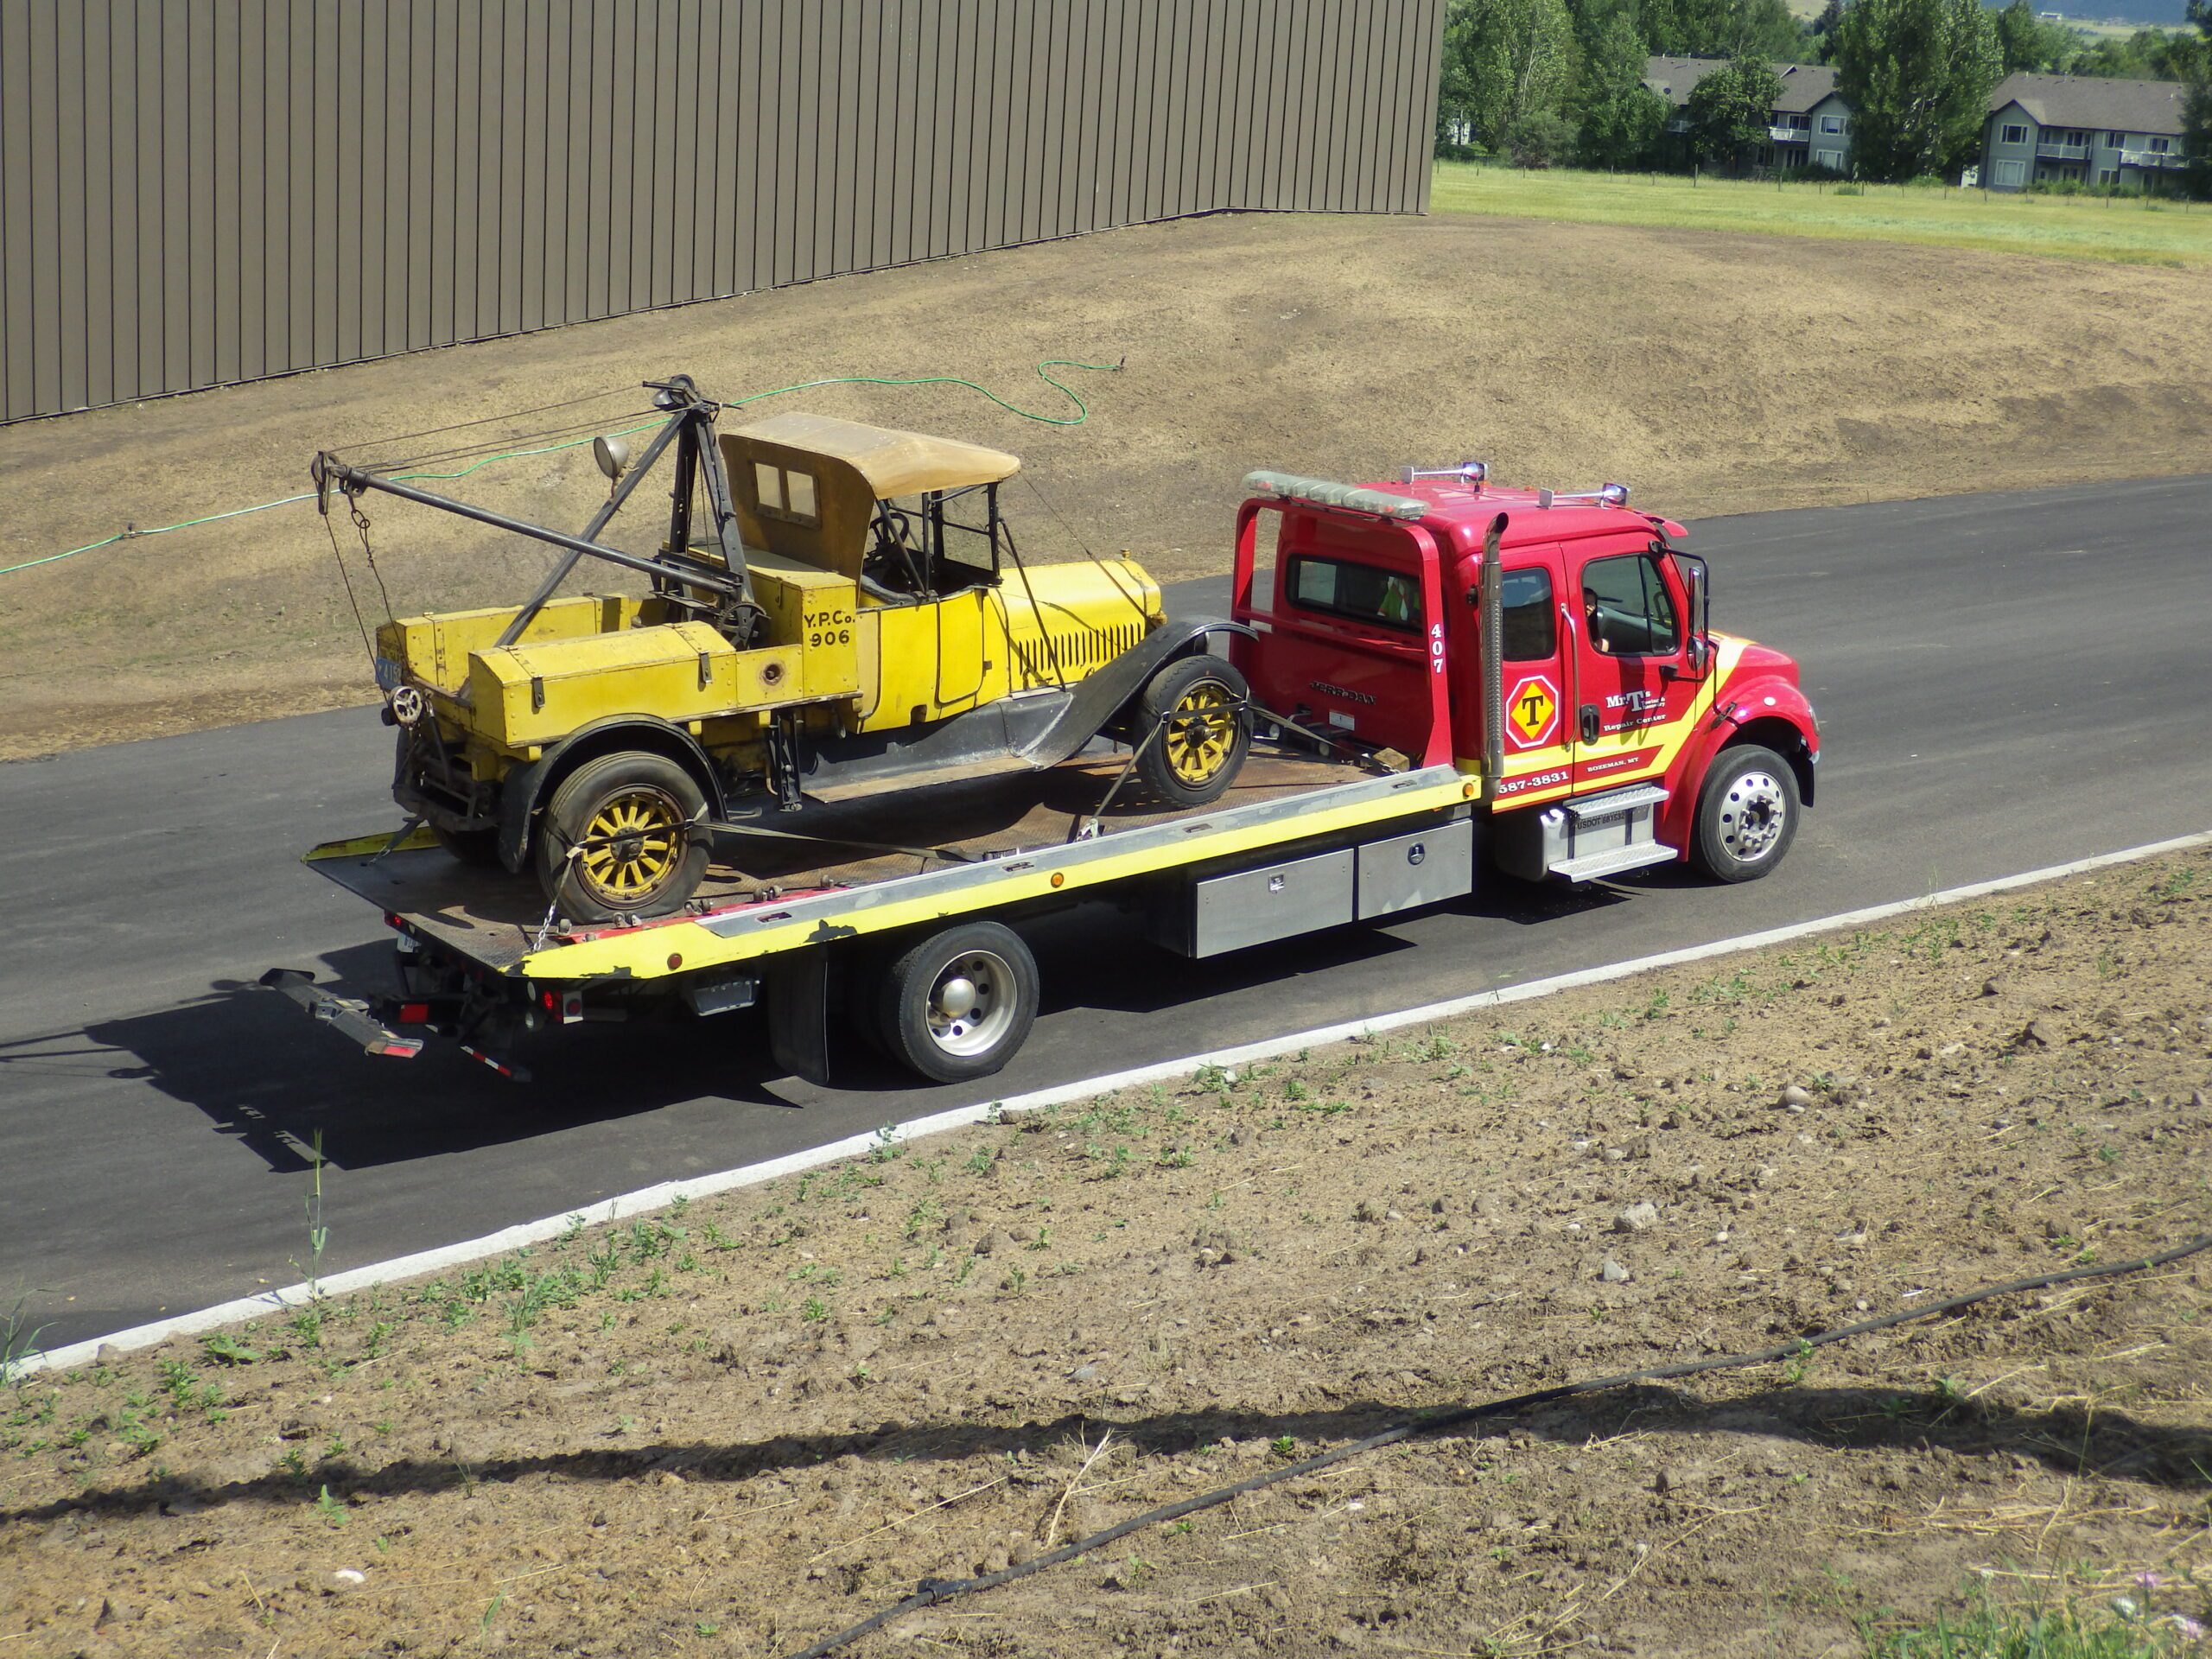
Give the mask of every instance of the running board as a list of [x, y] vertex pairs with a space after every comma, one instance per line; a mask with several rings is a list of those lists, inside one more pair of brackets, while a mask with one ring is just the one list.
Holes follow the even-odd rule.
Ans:
[[1674, 849], [1649, 841], [1605, 849], [1552, 864], [1548, 873], [1573, 882], [1584, 882], [1674, 860], [1676, 855]]
[[1661, 785], [1648, 782], [1557, 802], [1536, 810], [1509, 814], [1499, 828], [1496, 848], [1497, 863], [1510, 874], [1533, 881], [1554, 877], [1580, 883], [1672, 860], [1676, 851], [1656, 840], [1656, 810], [1669, 798], [1669, 791]]
[[264, 973], [259, 984], [281, 993], [303, 1007], [315, 1020], [327, 1024], [369, 1053], [407, 1059], [418, 1056], [423, 1046], [422, 1039], [403, 1036], [390, 1030], [373, 1016], [366, 1003], [340, 997], [315, 983], [313, 975], [304, 970], [274, 969]]

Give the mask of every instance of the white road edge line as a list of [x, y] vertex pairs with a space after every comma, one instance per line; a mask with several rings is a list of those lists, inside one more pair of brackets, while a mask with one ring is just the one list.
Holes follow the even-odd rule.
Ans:
[[[1058, 1085], [997, 1102], [955, 1109], [890, 1126], [889, 1135], [901, 1142], [1138, 1085], [1185, 1077], [1207, 1065], [1227, 1067], [1382, 1032], [1831, 931], [2212, 843], [2210, 830], [1755, 932], [1430, 1003]], [[327, 1297], [436, 1272], [558, 1236], [575, 1224], [613, 1222], [656, 1211], [673, 1205], [762, 1183], [868, 1153], [887, 1131], [859, 1135], [730, 1171], [655, 1185], [582, 1209], [514, 1225], [485, 1236], [332, 1274], [319, 1281], [319, 1295]], [[251, 1319], [317, 1300], [318, 1290], [302, 1282], [24, 1357], [11, 1370], [16, 1378], [91, 1363], [103, 1347], [125, 1351]]]

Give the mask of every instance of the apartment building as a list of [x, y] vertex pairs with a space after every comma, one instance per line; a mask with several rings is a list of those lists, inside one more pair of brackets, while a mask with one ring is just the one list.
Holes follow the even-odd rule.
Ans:
[[[1748, 148], [1738, 163], [1760, 171], [1796, 170], [1814, 165], [1840, 175], [1849, 171], [1851, 111], [1835, 92], [1834, 70], [1827, 66], [1779, 63], [1773, 66], [1783, 90], [1770, 112], [1765, 141]], [[1670, 104], [1668, 133], [1688, 135], [1687, 102], [1700, 80], [1726, 64], [1725, 59], [1649, 58], [1643, 84]]]
[[1984, 139], [1981, 181], [1992, 189], [2011, 191], [2067, 179], [2090, 186], [2152, 187], [2183, 166], [2183, 87], [2176, 83], [2068, 77], [2021, 73], [2010, 76], [1993, 92]]
[[[2183, 167], [2183, 87], [2176, 83], [2019, 73], [2006, 78], [1991, 94], [1978, 181], [1993, 190], [2011, 191], [2069, 179], [2090, 187], [2158, 188]], [[1850, 172], [1852, 112], [1835, 90], [1834, 71], [1824, 65], [1774, 64], [1783, 91], [1771, 111], [1765, 142], [1747, 147], [1738, 165], [1766, 173], [1816, 167], [1835, 173]], [[1644, 84], [1671, 106], [1665, 131], [1687, 138], [1688, 96], [1706, 76], [1726, 66], [1726, 59], [1649, 58]]]

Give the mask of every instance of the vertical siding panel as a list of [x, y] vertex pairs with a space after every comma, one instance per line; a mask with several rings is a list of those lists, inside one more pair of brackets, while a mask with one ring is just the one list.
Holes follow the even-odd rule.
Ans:
[[615, 315], [618, 270], [626, 270], [626, 250], [617, 246], [618, 180], [627, 181], [631, 110], [622, 96], [622, 79], [628, 68], [626, 42], [634, 22], [626, 0], [594, 0], [593, 49], [590, 55], [593, 143], [588, 175], [587, 245], [587, 315], [594, 319]]
[[824, 67], [830, 85], [835, 89], [835, 196], [828, 246], [829, 270], [842, 273], [855, 269], [853, 251], [861, 200], [859, 181], [863, 168], [861, 120], [864, 99], [861, 90], [861, 38], [867, 22], [860, 7], [846, 0], [834, 5], [834, 63]]
[[938, 257], [950, 251], [949, 219], [951, 193], [950, 167], [952, 69], [947, 33], [961, 0], [922, 0], [917, 76], [919, 102], [913, 139], [922, 160], [918, 168], [921, 177], [916, 228], [916, 257]]
[[887, 178], [887, 216], [882, 219], [886, 237], [879, 256], [885, 264], [901, 264], [913, 258], [913, 202], [916, 188], [914, 96], [917, 51], [917, 0], [893, 0], [889, 9], [895, 22], [885, 112], [888, 118], [893, 165]]
[[841, 101], [836, 77], [841, 66], [841, 34], [842, 6], [831, 0], [822, 0], [815, 6], [811, 38], [807, 41], [806, 82], [814, 104], [807, 128], [812, 172], [807, 188], [805, 264], [810, 277], [827, 276], [836, 270], [836, 238], [841, 211], [840, 142]]
[[701, 16], [698, 0], [683, 0], [664, 13], [663, 78], [670, 94], [664, 118], [669, 143], [667, 210], [658, 226], [657, 239], [662, 251], [656, 265], [665, 270], [659, 286], [663, 303], [697, 299], [702, 292], [694, 266], [696, 242], [698, 179], [704, 157], [697, 132], [701, 116], [699, 55]]
[[773, 188], [776, 199], [773, 284], [781, 287], [800, 278], [805, 238], [801, 186], [811, 169], [811, 136], [805, 125], [812, 101], [804, 54], [810, 0], [788, 0], [776, 10], [772, 48], [777, 90], [778, 137]]
[[454, 113], [448, 156], [449, 210], [448, 324], [442, 338], [448, 342], [477, 336], [477, 304], [480, 236], [478, 186], [483, 118], [481, 91], [481, 17], [479, 0], [448, 0], [453, 8], [454, 44], [447, 103]]
[[143, 397], [161, 391], [163, 385], [162, 106], [161, 63], [162, 21], [157, 0], [138, 0], [134, 21], [135, 128], [134, 188], [137, 224], [133, 282], [137, 333], [130, 397]]
[[349, 300], [358, 303], [358, 289], [350, 272], [341, 272], [340, 236], [346, 228], [346, 215], [321, 210], [326, 188], [350, 191], [353, 181], [340, 171], [341, 75], [339, 44], [340, 10], [335, 0], [317, 0], [309, 20], [310, 54], [295, 67], [310, 89], [312, 148], [306, 179], [296, 179], [298, 223], [311, 234], [311, 261], [306, 281], [296, 289], [294, 306], [306, 314], [312, 354], [306, 362], [324, 366], [340, 360], [340, 337], [342, 314]]
[[717, 112], [717, 168], [714, 185], [716, 232], [714, 250], [715, 292], [732, 295], [742, 289], [749, 259], [751, 200], [751, 156], [744, 137], [748, 130], [745, 124], [752, 104], [753, 65], [741, 55], [742, 19], [731, 8], [717, 5], [715, 10], [721, 29], [719, 48], [721, 99]]
[[1076, 102], [1073, 113], [1071, 194], [1072, 199], [1071, 223], [1079, 231], [1095, 230], [1098, 225], [1097, 181], [1099, 178], [1101, 105], [1106, 91], [1100, 79], [1104, 72], [1104, 0], [1080, 0], [1078, 26], [1070, 65]]
[[431, 99], [432, 188], [429, 284], [432, 344], [444, 344], [457, 337], [460, 309], [461, 159], [469, 141], [464, 136], [461, 0], [435, 0], [433, 94]]
[[341, 341], [341, 361], [381, 354], [385, 200], [382, 178], [384, 111], [389, 78], [389, 52], [383, 34], [382, 6], [348, 4], [341, 8], [342, 147], [347, 157], [342, 165], [339, 211], [346, 219], [353, 244], [349, 254], [341, 234], [341, 259], [354, 285], [354, 298], [346, 320], [353, 332], [350, 349]]
[[566, 222], [571, 147], [571, 122], [575, 114], [569, 93], [571, 0], [550, 0], [535, 27], [543, 37], [535, 48], [540, 67], [531, 92], [540, 108], [538, 143], [543, 175], [537, 182], [535, 237], [529, 255], [535, 275], [536, 321], [532, 323], [526, 306], [525, 327], [552, 326], [570, 321], [566, 304]]
[[590, 273], [596, 226], [592, 206], [593, 179], [599, 171], [606, 138], [606, 113], [591, 96], [595, 72], [597, 13], [603, 0], [571, 0], [568, 89], [571, 105], [567, 200], [564, 225], [566, 267], [564, 321], [578, 321], [592, 316]]
[[407, 349], [418, 349], [432, 343], [430, 327], [435, 213], [437, 202], [435, 153], [435, 97], [437, 85], [436, 16], [434, 0], [409, 0], [408, 105], [406, 113], [404, 283], [403, 337]]
[[1071, 4], [1058, 4], [1044, 12], [1044, 56], [1038, 65], [1038, 95], [1044, 99], [1044, 122], [1038, 126], [1038, 230], [1039, 237], [1065, 237], [1073, 226], [1068, 224], [1068, 103], [1073, 96], [1074, 41], [1071, 31]]
[[787, 7], [785, 15], [785, 49], [779, 68], [790, 96], [780, 177], [785, 181], [785, 213], [780, 221], [783, 247], [779, 282], [804, 281], [815, 274], [814, 251], [819, 106], [817, 47], [820, 0], [814, 3]]
[[966, 253], [977, 246], [975, 232], [977, 190], [976, 162], [978, 135], [982, 124], [979, 101], [981, 78], [978, 54], [984, 46], [977, 0], [960, 0], [953, 16], [952, 58], [953, 124], [948, 160], [951, 186], [946, 219], [947, 245], [951, 252]]
[[1230, 149], [1224, 190], [1224, 206], [1247, 207], [1253, 172], [1252, 141], [1255, 104], [1254, 75], [1265, 45], [1256, 29], [1258, 7], [1233, 1], [1230, 7], [1224, 68], [1230, 89], [1230, 102], [1224, 111], [1225, 142]]
[[981, 48], [981, 66], [987, 79], [982, 95], [987, 129], [979, 172], [981, 235], [979, 247], [1000, 246], [1007, 240], [1007, 207], [1014, 168], [1013, 103], [1009, 87], [1013, 78], [1014, 16], [1022, 0], [986, 0], [988, 27]]
[[780, 0], [758, 0], [746, 9], [748, 23], [748, 60], [753, 67], [753, 166], [751, 209], [754, 222], [749, 287], [757, 289], [774, 285], [778, 215], [775, 200], [779, 159], [782, 73], [779, 56], [781, 36]]
[[508, 7], [503, 104], [506, 115], [502, 156], [502, 327], [510, 333], [541, 326], [543, 305], [544, 192], [546, 182], [544, 99], [545, 25], [543, 2]]
[[1414, 162], [1414, 192], [1408, 211], [1425, 213], [1428, 211], [1433, 168], [1429, 158], [1430, 141], [1440, 73], [1440, 47], [1444, 18], [1444, 0], [1430, 0], [1419, 62], [1424, 69], [1421, 94], [1416, 102], [1416, 121], [1420, 130], [1409, 151]]
[[48, 126], [54, 159], [54, 270], [56, 277], [52, 329], [55, 362], [52, 409], [82, 409], [86, 404], [86, 238], [87, 213], [85, 130], [90, 118], [85, 90], [85, 15], [74, 5], [60, 9], [55, 16], [54, 67], [49, 84]]
[[1152, 0], [1116, 0], [1117, 35], [1113, 146], [1110, 150], [1109, 223], [1125, 226], [1134, 219], [1141, 194], [1135, 182], [1139, 149], [1136, 135], [1141, 117], [1142, 91], [1151, 46], [1144, 19]]
[[381, 205], [381, 232], [375, 251], [377, 302], [367, 321], [377, 335], [378, 353], [386, 354], [406, 351], [409, 113], [411, 100], [412, 19], [410, 0], [380, 0], [376, 15], [385, 92], [378, 106], [379, 141], [369, 152], [374, 173], [369, 185]]
[[861, 64], [856, 95], [861, 105], [856, 128], [856, 188], [853, 207], [855, 268], [869, 268], [877, 263], [878, 216], [883, 204], [889, 165], [886, 124], [880, 105], [893, 43], [887, 39], [879, 6], [872, 3], [864, 5], [861, 25]]
[[479, 28], [479, 71], [474, 100], [479, 114], [475, 164], [477, 248], [474, 337], [493, 337], [501, 330], [506, 290], [503, 279], [507, 238], [504, 184], [505, 153], [511, 138], [507, 129], [506, 18], [511, 0], [477, 0], [481, 8]]
[[[0, 9], [0, 245], [12, 251], [31, 247], [32, 197], [29, 187], [34, 120], [31, 19], [28, 6], [17, 4]], [[0, 341], [6, 347], [4, 413], [11, 419], [35, 412], [41, 407], [36, 387], [34, 343], [37, 327], [33, 267], [30, 259], [11, 257], [0, 261], [0, 289], [4, 289], [4, 304], [0, 304]]]
[[269, 372], [283, 372], [295, 361], [291, 347], [290, 270], [295, 239], [290, 234], [290, 134], [292, 130], [290, 34], [287, 11], [290, 0], [268, 0], [260, 22], [264, 74], [262, 165], [263, 253], [262, 307], [259, 335], [264, 362]]
[[1351, 18], [1344, 15], [1344, 7], [1330, 7], [1329, 47], [1320, 83], [1324, 104], [1327, 104], [1329, 143], [1320, 156], [1320, 205], [1334, 212], [1344, 195], [1344, 152], [1351, 81]]
[[724, 90], [719, 78], [722, 9], [712, 0], [703, 0], [684, 50], [692, 61], [695, 96], [683, 124], [684, 140], [696, 152], [690, 196], [682, 203], [682, 210], [690, 215], [690, 256], [682, 278], [692, 297], [709, 298], [720, 293], [715, 281], [718, 226], [716, 189], [721, 162], [717, 143]]
[[671, 29], [676, 15], [669, 0], [658, 0], [641, 10], [639, 73], [641, 104], [639, 158], [642, 165], [633, 197], [633, 266], [640, 283], [632, 304], [647, 306], [668, 303], [671, 280], [669, 220], [673, 185], [673, 122], [678, 90], [674, 71]]
[[105, 95], [111, 70], [111, 19], [105, 0], [96, 0], [86, 9], [80, 94], [83, 101], [86, 359], [86, 404], [96, 407], [114, 401], [114, 330], [112, 168], [113, 114]]
[[1000, 0], [972, 0], [976, 18], [973, 76], [976, 106], [971, 123], [967, 244], [972, 251], [990, 246], [993, 207], [997, 198], [1001, 171], [1001, 134], [996, 100], [999, 79], [997, 61], [1002, 26], [999, 15]]
[[212, 30], [212, 143], [208, 155], [213, 171], [211, 382], [219, 385], [234, 383], [241, 378], [243, 317], [241, 270], [242, 138], [240, 9], [236, 0], [229, 0], [214, 11]]
[[158, 189], [156, 283], [161, 313], [161, 353], [152, 385], [158, 391], [176, 391], [191, 384], [193, 247], [202, 229], [193, 223], [189, 16], [180, 9], [164, 7], [155, 39], [153, 68], [160, 85], [159, 151], [154, 161]]

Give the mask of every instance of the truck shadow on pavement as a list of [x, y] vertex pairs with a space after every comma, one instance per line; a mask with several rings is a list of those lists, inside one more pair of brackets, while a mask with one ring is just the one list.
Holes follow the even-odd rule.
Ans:
[[[1345, 928], [1200, 962], [1152, 947], [1126, 918], [1091, 907], [1044, 919], [1030, 930], [1043, 969], [1042, 1020], [1106, 1016], [1104, 1027], [1065, 1028], [1075, 1043], [1035, 1041], [1000, 1076], [972, 1085], [926, 1085], [859, 1042], [840, 1046], [834, 1089], [823, 1091], [782, 1077], [770, 1057], [763, 1020], [748, 1012], [698, 1020], [671, 1013], [625, 1023], [537, 1032], [502, 1055], [531, 1068], [533, 1081], [516, 1084], [436, 1039], [412, 1061], [365, 1056], [283, 999], [243, 981], [217, 981], [204, 997], [149, 1014], [101, 1021], [23, 1047], [17, 1058], [100, 1063], [108, 1079], [143, 1084], [204, 1112], [215, 1128], [278, 1174], [310, 1170], [318, 1131], [326, 1163], [348, 1170], [428, 1159], [550, 1135], [705, 1100], [775, 1110], [772, 1121], [789, 1125], [794, 1107], [823, 1114], [820, 1129], [794, 1136], [784, 1127], [762, 1156], [906, 1117], [1033, 1089], [1081, 1076], [1356, 1016], [1362, 968], [1376, 969], [1416, 946], [1389, 928]], [[1567, 893], [1503, 881], [1440, 912], [1517, 926], [1618, 902], [1625, 896], [1599, 889]], [[331, 952], [316, 963], [317, 979], [345, 995], [391, 988], [391, 949], [380, 941]], [[1152, 1019], [1180, 1010], [1187, 1034], [1162, 1033]], [[1386, 991], [1377, 1007], [1397, 1007], [1407, 996]], [[1387, 973], [1367, 976], [1370, 998]]]
[[[1387, 1428], [1409, 1416], [1407, 1408], [1369, 1402], [1316, 1413], [1177, 1412], [1137, 1418], [1073, 1408], [1053, 1419], [1001, 1425], [960, 1422], [846, 1433], [776, 1436], [743, 1444], [655, 1443], [467, 1459], [402, 1458], [371, 1467], [344, 1458], [321, 1460], [307, 1474], [285, 1471], [219, 1484], [172, 1474], [0, 1512], [0, 1524], [48, 1522], [68, 1516], [177, 1512], [238, 1503], [300, 1504], [320, 1485], [339, 1498], [427, 1494], [550, 1476], [563, 1481], [632, 1481], [667, 1470], [692, 1481], [738, 1481], [791, 1470], [814, 1471], [846, 1454], [883, 1462], [996, 1457], [1098, 1436], [1103, 1430], [1156, 1456], [1187, 1456], [1229, 1440], [1258, 1448], [1288, 1435], [1304, 1455]], [[1967, 1410], [1938, 1390], [1798, 1386], [1717, 1402], [1677, 1388], [1643, 1386], [1445, 1429], [1438, 1439], [1532, 1438], [1579, 1449], [1636, 1428], [1713, 1436], [1775, 1454], [1794, 1446], [1818, 1453], [1891, 1449], [2039, 1465], [2063, 1477], [2122, 1479], [2182, 1491], [2202, 1489], [2203, 1466], [2212, 1465], [2212, 1430], [2151, 1424], [2112, 1409], [1980, 1408]], [[1231, 1458], [1219, 1474], [1224, 1485], [1268, 1465]], [[1795, 1473], [1784, 1464], [1766, 1473]]]

